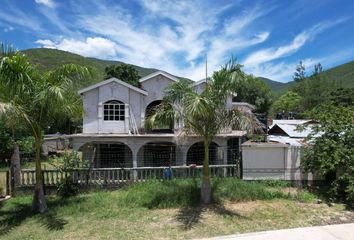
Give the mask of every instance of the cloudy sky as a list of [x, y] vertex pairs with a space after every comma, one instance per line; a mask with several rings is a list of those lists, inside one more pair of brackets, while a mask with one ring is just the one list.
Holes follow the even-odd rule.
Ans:
[[10, 43], [19, 49], [24, 49], [40, 47], [55, 48], [91, 57], [118, 60], [141, 66], [161, 69], [176, 75], [198, 80], [205, 76], [205, 57], [207, 55], [209, 74], [218, 69], [233, 55], [243, 65], [245, 72], [283, 82], [291, 80], [296, 65], [301, 59], [311, 73], [313, 65], [320, 62], [326, 69], [354, 59], [354, 0], [281, 0], [277, 1], [267, 0], [262, 1], [244, 0], [217, 1], [209, 0], [194, 1], [148, 0], [0, 0], [0, 41]]

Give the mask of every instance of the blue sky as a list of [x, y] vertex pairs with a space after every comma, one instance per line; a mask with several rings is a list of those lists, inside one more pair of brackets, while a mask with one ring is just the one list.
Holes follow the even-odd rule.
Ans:
[[232, 56], [237, 57], [246, 72], [283, 82], [291, 80], [296, 65], [301, 59], [310, 73], [314, 64], [321, 62], [326, 69], [354, 59], [354, 0], [298, 0], [260, 1], [248, 0], [220, 1], [204, 0], [199, 1], [145, 0], [104, 0], [100, 1], [90, 0], [0, 0], [0, 41], [11, 43], [18, 49], [42, 47], [56, 48], [95, 58], [118, 60], [141, 66], [161, 69], [176, 75], [198, 80], [205, 77], [205, 58], [207, 54], [209, 74], [218, 69]]

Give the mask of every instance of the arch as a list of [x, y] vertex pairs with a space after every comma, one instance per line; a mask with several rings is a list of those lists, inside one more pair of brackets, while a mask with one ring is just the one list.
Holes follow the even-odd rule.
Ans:
[[124, 121], [125, 119], [125, 105], [123, 102], [116, 100], [109, 100], [103, 103], [103, 120], [106, 121]]
[[240, 141], [239, 137], [234, 137], [227, 140], [227, 164], [239, 164], [241, 158], [240, 149]]
[[[147, 106], [145, 110], [145, 119], [147, 119], [155, 113], [157, 108], [162, 102], [162, 100], [155, 100], [151, 102], [147, 105]], [[173, 122], [172, 120], [168, 126], [163, 126], [155, 127], [152, 129], [150, 130], [153, 132], [160, 132], [158, 133], [164, 132], [169, 133], [173, 132]]]
[[133, 162], [132, 151], [129, 146], [124, 143], [120, 142], [90, 142], [83, 145], [79, 148], [79, 151], [82, 152], [82, 158], [90, 162], [90, 167], [101, 168], [129, 168], [133, 166]]
[[[197, 142], [190, 146], [187, 152], [187, 165], [194, 164], [199, 165], [203, 165], [204, 155], [204, 143], [202, 142]], [[211, 142], [209, 149], [209, 163], [210, 165], [214, 165], [218, 164], [218, 149], [219, 145], [214, 142]]]
[[177, 148], [175, 143], [169, 142], [149, 142], [145, 144], [139, 149], [137, 157], [138, 161], [138, 167], [152, 167], [171, 166], [175, 166], [176, 164], [176, 152]]

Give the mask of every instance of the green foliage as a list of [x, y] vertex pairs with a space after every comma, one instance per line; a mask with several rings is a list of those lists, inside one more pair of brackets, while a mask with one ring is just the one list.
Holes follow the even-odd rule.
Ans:
[[63, 156], [59, 157], [53, 157], [51, 160], [51, 164], [57, 169], [61, 171], [65, 176], [64, 180], [60, 182], [60, 183], [57, 188], [57, 192], [61, 197], [66, 198], [74, 196], [78, 194], [79, 192], [80, 186], [76, 183], [73, 182], [73, 177], [70, 171], [70, 170], [78, 168], [85, 168], [89, 167], [89, 162], [86, 160], [81, 159], [79, 153], [75, 151], [71, 151], [73, 152], [65, 152]]
[[296, 70], [294, 74], [293, 78], [295, 82], [299, 82], [303, 81], [306, 77], [305, 65], [300, 61], [296, 68]]
[[113, 65], [105, 68], [105, 79], [108, 79], [113, 77], [119, 79], [132, 85], [137, 87], [141, 87], [139, 81], [140, 77], [138, 72], [132, 65], [124, 64], [120, 64], [118, 65]]
[[71, 177], [67, 177], [61, 182], [60, 182], [57, 188], [57, 194], [63, 198], [67, 198], [75, 196], [79, 193], [80, 188], [79, 184], [73, 182]]
[[81, 158], [80, 153], [76, 151], [66, 151], [63, 156], [55, 156], [51, 158], [50, 159], [50, 164], [54, 166], [57, 169], [63, 172], [74, 169], [81, 168], [88, 168], [89, 166], [89, 161]]
[[251, 75], [247, 75], [244, 79], [240, 80], [236, 86], [234, 91], [237, 95], [234, 97], [234, 101], [241, 102], [246, 102], [252, 104], [256, 107], [256, 112], [261, 113], [267, 113], [272, 103], [272, 93], [270, 87], [265, 83], [263, 81], [256, 78]]
[[345, 196], [350, 201], [354, 201], [354, 177], [354, 127], [353, 123], [354, 109], [354, 102], [348, 106], [345, 100], [343, 105], [335, 105], [332, 100], [317, 107], [311, 112], [311, 116], [320, 122], [320, 125], [313, 128], [313, 132], [307, 138], [310, 144], [310, 146], [306, 149], [302, 163], [303, 168], [308, 171], [317, 172], [323, 175], [333, 172], [337, 172], [337, 178], [332, 185], [331, 191], [338, 196]]
[[283, 113], [287, 114], [289, 112], [294, 112], [296, 113], [301, 112], [301, 105], [302, 97], [298, 94], [294, 92], [290, 91], [288, 91], [275, 101], [272, 107], [272, 112], [274, 116], [277, 113]]

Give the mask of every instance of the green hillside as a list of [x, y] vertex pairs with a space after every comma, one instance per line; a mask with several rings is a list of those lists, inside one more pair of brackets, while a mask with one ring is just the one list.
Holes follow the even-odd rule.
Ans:
[[[37, 65], [40, 70], [50, 70], [62, 64], [71, 63], [79, 64], [88, 67], [92, 69], [94, 80], [97, 82], [103, 80], [105, 67], [116, 64], [122, 64], [122, 62], [116, 61], [102, 60], [100, 59], [84, 57], [76, 54], [56, 49], [37, 48], [35, 49], [29, 49], [23, 51], [29, 58], [31, 62]], [[343, 64], [323, 72], [322, 75], [325, 78], [335, 80], [341, 87], [354, 87], [354, 61], [348, 62], [350, 63]], [[270, 86], [275, 93], [280, 93], [285, 92], [288, 88], [294, 84], [294, 82], [282, 83], [266, 78], [258, 77], [263, 81]], [[142, 77], [143, 77], [159, 69], [145, 68], [133, 65]]]
[[[100, 60], [100, 59], [84, 57], [73, 53], [55, 49], [39, 48], [34, 49], [30, 49], [22, 51], [28, 56], [30, 61], [36, 65], [39, 69], [44, 71], [52, 69], [60, 65], [65, 64], [72, 63], [81, 65], [89, 68], [93, 71], [93, 76], [97, 82], [103, 80], [105, 68], [108, 66], [118, 64], [122, 64], [123, 62], [118, 61]], [[157, 71], [157, 69], [145, 68], [133, 65], [137, 70], [142, 77]]]
[[266, 83], [272, 90], [272, 91], [276, 92], [280, 92], [286, 88], [287, 87], [287, 83], [278, 82], [267, 78], [262, 77], [258, 77], [258, 79]]

